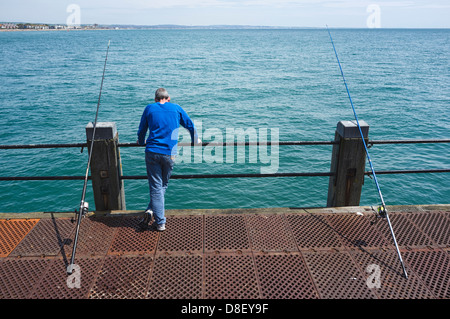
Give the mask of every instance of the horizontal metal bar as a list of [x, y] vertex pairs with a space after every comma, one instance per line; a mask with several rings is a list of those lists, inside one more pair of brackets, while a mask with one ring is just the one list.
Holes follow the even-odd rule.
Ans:
[[[338, 143], [334, 141], [285, 141], [273, 142], [269, 141], [264, 143], [260, 142], [238, 142], [228, 143], [210, 142], [212, 143], [204, 142], [201, 145], [202, 146], [238, 146], [261, 145], [323, 145], [332, 145]], [[75, 143], [71, 144], [39, 144], [17, 145], [0, 145], [0, 149], [23, 149], [46, 148], [74, 148], [87, 147], [87, 143]], [[121, 147], [145, 147], [145, 145], [140, 145], [137, 143], [119, 143], [118, 146]], [[194, 145], [191, 143], [181, 142], [177, 144], [180, 146], [200, 146], [200, 145]]]
[[[86, 176], [17, 176], [15, 177], [0, 177], [0, 181], [35, 181], [64, 180], [84, 180]], [[91, 179], [90, 175], [87, 179]]]
[[428, 143], [432, 144], [437, 143], [450, 143], [450, 139], [421, 139], [423, 140], [417, 139], [419, 140], [374, 140], [368, 141], [368, 144], [424, 144]]
[[[331, 172], [305, 172], [303, 173], [285, 173], [263, 174], [249, 174], [245, 173], [235, 174], [196, 174], [172, 175], [170, 179], [196, 179], [219, 178], [253, 178], [276, 177], [309, 177], [332, 176], [335, 174]], [[5, 176], [0, 178], [0, 181], [23, 181], [28, 180], [32, 181], [57, 180], [83, 180], [85, 176], [24, 176], [12, 177]], [[398, 170], [376, 171], [376, 174], [403, 174], [426, 173], [450, 173], [450, 169], [430, 169], [426, 170]], [[121, 180], [130, 180], [147, 179], [147, 175], [132, 175], [128, 176], [121, 176]], [[363, 174], [366, 175], [372, 175], [372, 171], [368, 171]], [[91, 179], [90, 175], [88, 178]]]
[[[336, 175], [332, 172], [307, 172], [305, 173], [285, 173], [263, 174], [197, 174], [175, 175], [171, 175], [171, 179], [193, 179], [200, 178], [198, 179], [213, 178], [252, 178], [275, 177], [309, 177], [332, 176]], [[449, 173], [450, 169], [431, 169], [429, 170], [397, 170], [379, 171], [375, 174], [402, 174], [425, 173]], [[121, 179], [125, 180], [140, 179], [147, 179], [147, 175], [138, 175], [136, 176], [121, 176]], [[372, 171], [368, 171], [363, 174], [366, 175], [372, 175]]]
[[18, 145], [0, 145], [0, 149], [25, 149], [46, 148], [74, 148], [87, 147], [87, 143], [75, 143], [71, 144], [38, 144]]
[[[289, 177], [312, 176], [331, 176], [335, 174], [328, 172], [311, 172], [309, 173], [284, 173], [262, 174], [250, 174], [246, 173], [228, 174], [196, 174], [176, 175], [172, 175], [170, 179], [200, 179], [223, 178], [253, 178], [276, 177]], [[140, 179], [147, 179], [147, 175], [137, 175], [135, 176], [121, 176], [121, 179], [125, 180]]]
[[[449, 173], [450, 169], [425, 169], [421, 170], [393, 170], [377, 171], [374, 172], [378, 175], [399, 174], [406, 174], [425, 173]], [[363, 175], [372, 175], [372, 171], [368, 171]]]
[[[246, 146], [269, 145], [331, 145], [339, 143], [335, 141], [281, 141], [273, 142], [269, 141], [265, 142], [251, 142], [245, 141], [247, 142], [236, 142], [230, 143], [224, 142], [226, 143], [220, 142], [204, 142], [200, 145], [201, 144], [194, 144], [186, 142], [182, 142], [178, 143], [178, 146]], [[121, 147], [140, 147], [138, 146], [145, 147], [143, 146], [136, 143], [119, 143], [118, 146]]]
[[[283, 145], [287, 146], [310, 145], [333, 145], [339, 143], [336, 141], [283, 141], [273, 142], [270, 141], [266, 142], [235, 142], [231, 143], [209, 142], [203, 142], [201, 146], [240, 146], [261, 145]], [[17, 145], [0, 145], [0, 149], [23, 149], [46, 148], [80, 148], [87, 147], [87, 143], [74, 143], [70, 144], [39, 144]], [[424, 139], [422, 140], [372, 140], [368, 141], [368, 145], [383, 144], [423, 144], [428, 143], [432, 144], [437, 143], [450, 143], [450, 139]], [[135, 143], [119, 143], [118, 147], [145, 147]], [[178, 146], [199, 146], [201, 145], [195, 145], [185, 142], [179, 142]]]
[[[334, 174], [330, 172], [319, 172], [315, 173], [285, 173], [263, 174], [245, 174], [247, 173], [239, 174], [200, 174], [172, 175], [170, 179], [194, 179], [217, 178], [251, 178], [274, 177], [284, 177], [307, 176], [331, 176]], [[13, 177], [0, 177], [0, 181], [23, 181], [27, 180], [34, 181], [57, 180], [84, 180], [85, 176], [27, 176]], [[147, 175], [135, 175], [133, 176], [121, 176], [121, 179], [126, 180], [130, 180], [147, 179]], [[90, 175], [88, 179], [91, 179]]]
[[[310, 145], [331, 145], [338, 144], [338, 141], [283, 141], [273, 142], [270, 141], [266, 142], [236, 142], [230, 143], [210, 142], [212, 143], [204, 142], [203, 141], [202, 146], [238, 146], [261, 145], [280, 145], [287, 146]], [[432, 143], [430, 144], [439, 143], [450, 143], [450, 139], [426, 139], [422, 140], [374, 140], [368, 141], [368, 144], [374, 145], [377, 144], [419, 144]], [[142, 145], [136, 143], [119, 143], [118, 147], [138, 147]], [[181, 142], [177, 144], [180, 146], [200, 146], [198, 145], [194, 145], [191, 143]]]

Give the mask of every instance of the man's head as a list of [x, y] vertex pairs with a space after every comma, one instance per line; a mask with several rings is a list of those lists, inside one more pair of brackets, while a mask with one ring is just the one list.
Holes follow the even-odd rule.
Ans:
[[170, 100], [170, 97], [166, 89], [164, 88], [158, 88], [155, 93], [155, 101], [158, 102], [162, 101], [163, 100]]

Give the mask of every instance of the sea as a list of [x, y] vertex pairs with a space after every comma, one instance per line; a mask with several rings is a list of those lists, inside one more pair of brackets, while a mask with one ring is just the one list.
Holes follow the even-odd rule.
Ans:
[[[333, 141], [338, 122], [356, 120], [327, 30], [320, 29], [247, 29], [95, 30], [0, 32], [0, 145], [69, 144], [86, 142], [86, 126], [95, 119], [108, 40], [110, 44], [98, 116], [98, 122], [116, 122], [120, 143], [135, 143], [140, 119], [145, 106], [153, 102], [155, 89], [162, 87], [167, 89], [173, 102], [179, 104], [196, 124], [203, 142], [222, 142], [236, 138], [281, 141]], [[335, 29], [331, 31], [358, 119], [369, 124], [369, 140], [450, 139], [450, 29]], [[166, 192], [165, 209], [207, 209], [287, 207], [325, 207], [327, 203], [329, 176], [301, 176], [291, 177], [172, 179]], [[237, 174], [330, 172], [332, 145], [269, 146], [265, 148], [252, 146], [232, 149], [220, 147], [191, 148], [181, 145], [173, 174]], [[53, 180], [49, 181], [0, 181], [0, 212], [70, 212], [79, 208], [84, 180]], [[47, 149], [0, 149], [0, 176], [85, 176], [89, 152], [80, 148], [51, 148]], [[408, 174], [376, 175], [386, 205], [448, 204], [450, 199], [450, 173], [416, 173]], [[376, 144], [368, 149], [375, 171], [450, 169], [450, 147], [449, 143], [433, 144]], [[144, 179], [124, 181], [126, 208], [130, 210], [145, 210], [149, 200], [148, 182]], [[120, 151], [123, 175], [146, 175], [143, 147], [121, 147]], [[379, 205], [380, 199], [374, 180], [366, 175], [360, 205]], [[85, 194], [91, 210], [95, 208], [90, 180]], [[179, 142], [187, 140], [186, 129], [180, 128]]]

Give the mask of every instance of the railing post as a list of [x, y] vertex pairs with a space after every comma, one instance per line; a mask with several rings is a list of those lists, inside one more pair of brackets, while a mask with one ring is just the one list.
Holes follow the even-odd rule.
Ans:
[[96, 211], [121, 210], [126, 210], [124, 187], [123, 180], [121, 180], [122, 172], [122, 168], [120, 154], [118, 146], [118, 134], [115, 122], [98, 122], [96, 127], [95, 138], [93, 145], [93, 150], [90, 150], [93, 132], [93, 123], [89, 123], [86, 127], [86, 133], [89, 151], [92, 152], [91, 164], [90, 167], [93, 191]]
[[[327, 205], [329, 207], [354, 206], [359, 206], [362, 187], [364, 183], [364, 178], [366, 155], [364, 145], [361, 139], [361, 134], [355, 121], [340, 121], [337, 125], [335, 136], [335, 141], [339, 143], [333, 145], [331, 164], [331, 171], [335, 175], [330, 177], [329, 182]], [[360, 127], [367, 144], [368, 138], [369, 125], [364, 121], [359, 121]]]

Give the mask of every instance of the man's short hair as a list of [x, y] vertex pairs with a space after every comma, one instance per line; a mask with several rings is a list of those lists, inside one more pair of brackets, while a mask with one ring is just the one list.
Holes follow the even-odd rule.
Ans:
[[169, 95], [166, 89], [164, 88], [158, 88], [155, 93], [155, 101], [157, 101], [157, 102], [163, 99], [168, 99], [169, 97]]

